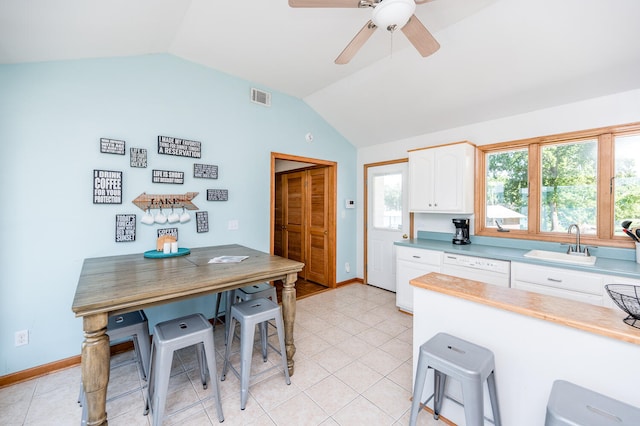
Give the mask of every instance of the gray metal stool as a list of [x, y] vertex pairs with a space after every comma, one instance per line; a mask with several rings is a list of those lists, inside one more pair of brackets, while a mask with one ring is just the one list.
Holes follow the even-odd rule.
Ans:
[[[280, 349], [274, 348], [281, 356], [281, 362], [285, 377], [286, 385], [290, 384], [284, 341], [284, 330], [281, 309], [278, 304], [265, 298], [259, 298], [232, 305], [231, 310], [229, 331], [221, 380], [225, 380], [229, 366], [241, 382], [241, 410], [245, 409], [248, 396], [248, 391], [251, 374], [251, 366], [255, 326], [270, 320], [275, 320]], [[236, 321], [240, 323], [241, 328], [240, 345], [240, 374], [231, 364], [230, 359]], [[259, 375], [279, 366], [275, 365], [270, 368], [259, 373]], [[271, 345], [264, 339], [263, 344]]]
[[[261, 283], [248, 286], [234, 290], [233, 297], [233, 303], [234, 303], [261, 298], [269, 299], [277, 304], [277, 292], [275, 287], [268, 283]], [[268, 358], [267, 355], [267, 350], [268, 329], [269, 321], [260, 323], [260, 331], [262, 347], [262, 352], [263, 360], [266, 362]]]
[[[224, 420], [217, 378], [213, 332], [212, 326], [201, 313], [183, 317], [159, 323], [155, 326], [151, 354], [151, 362], [147, 392], [145, 414], [151, 411], [153, 426], [162, 424], [171, 369], [174, 352], [183, 348], [196, 345], [196, 349], [203, 387], [207, 388], [206, 376], [208, 371], [213, 388], [213, 396], [216, 400], [218, 417], [220, 423]], [[183, 410], [200, 403], [201, 400], [183, 409]]]
[[[149, 371], [150, 345], [151, 347], [148, 325], [148, 320], [143, 310], [139, 310], [119, 315], [112, 316], [108, 318], [107, 333], [111, 342], [115, 342], [127, 340], [133, 341], [135, 357], [135, 362], [138, 364], [140, 373], [143, 380], [147, 380]], [[88, 415], [85, 400], [84, 388], [81, 382], [78, 401], [83, 408], [81, 422], [82, 426], [86, 424]], [[122, 395], [116, 395], [108, 400], [113, 400], [129, 393], [129, 392]], [[119, 365], [113, 366], [118, 367]]]
[[563, 380], [556, 380], [553, 384], [548, 403], [546, 413], [545, 426], [628, 426], [640, 424], [640, 409]]
[[[260, 298], [268, 298], [277, 304], [277, 293], [276, 288], [266, 281], [265, 283], [256, 284], [233, 290], [222, 292], [222, 296], [218, 292], [215, 296], [215, 313], [213, 321], [214, 330], [217, 322], [221, 322], [218, 317], [219, 310], [222, 297], [226, 298], [225, 315], [225, 345], [227, 341], [229, 326], [229, 321], [231, 310], [231, 305], [240, 302]], [[266, 323], [260, 327], [262, 335], [266, 337], [267, 325]], [[264, 344], [263, 357], [265, 361], [267, 360], [266, 347]]]
[[441, 411], [447, 376], [459, 381], [462, 386], [466, 426], [479, 426], [484, 424], [483, 384], [487, 381], [495, 425], [501, 425], [494, 373], [494, 355], [490, 350], [445, 333], [439, 333], [420, 346], [411, 411], [410, 425], [415, 425], [421, 404], [421, 398], [428, 369], [434, 369], [434, 393], [424, 404], [434, 397], [434, 419], [438, 419]]

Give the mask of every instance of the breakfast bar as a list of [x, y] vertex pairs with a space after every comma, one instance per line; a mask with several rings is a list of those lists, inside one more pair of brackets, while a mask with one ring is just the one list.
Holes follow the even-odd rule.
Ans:
[[[544, 423], [547, 402], [554, 380], [562, 379], [634, 406], [640, 406], [640, 395], [637, 391], [640, 369], [637, 362], [640, 356], [640, 330], [623, 323], [626, 313], [616, 308], [608, 308], [512, 288], [505, 288], [437, 273], [429, 273], [410, 281], [414, 291], [413, 371], [415, 375], [419, 346], [440, 331], [448, 333], [490, 349], [495, 354], [497, 390], [503, 425], [537, 426]], [[462, 401], [461, 391], [455, 381], [448, 381], [442, 416], [458, 424], [464, 424], [463, 408], [452, 401]], [[423, 396], [423, 401], [431, 394], [434, 382], [430, 373]], [[492, 412], [485, 396], [485, 413]]]
[[[192, 249], [188, 256], [148, 259], [138, 254], [85, 259], [78, 283], [72, 309], [76, 316], [83, 318], [84, 340], [82, 347], [82, 378], [88, 409], [88, 425], [107, 424], [106, 395], [109, 378], [109, 339], [106, 333], [107, 320], [110, 315], [141, 309], [147, 307], [234, 289], [261, 282], [277, 280], [283, 280], [282, 304], [285, 334], [285, 343], [289, 372], [293, 375], [295, 349], [293, 337], [293, 328], [295, 316], [295, 285], [297, 274], [304, 267], [303, 263], [272, 255], [238, 245], [226, 245]], [[220, 256], [249, 256], [240, 263], [209, 263], [211, 259]]]

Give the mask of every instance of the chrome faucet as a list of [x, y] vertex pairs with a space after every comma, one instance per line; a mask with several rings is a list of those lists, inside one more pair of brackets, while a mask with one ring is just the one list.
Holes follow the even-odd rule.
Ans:
[[576, 230], [576, 245], [574, 246], [569, 245], [567, 252], [567, 254], [591, 256], [587, 247], [582, 248], [580, 242], [580, 227], [576, 224], [571, 224], [568, 229], [568, 233], [571, 234], [574, 227]]

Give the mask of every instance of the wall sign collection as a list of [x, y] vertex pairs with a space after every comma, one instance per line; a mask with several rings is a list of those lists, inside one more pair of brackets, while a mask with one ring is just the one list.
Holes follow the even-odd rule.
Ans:
[[[123, 190], [123, 171], [93, 169], [93, 204], [122, 204]], [[158, 209], [159, 213], [164, 209], [182, 209], [185, 216], [185, 210], [199, 210], [192, 200], [197, 196], [199, 192], [188, 192], [181, 194], [148, 194], [144, 192], [131, 201], [139, 208], [145, 212], [145, 216], [149, 215], [151, 209]], [[202, 154], [202, 142], [167, 136], [158, 136], [158, 154], [200, 159]], [[132, 242], [136, 240], [136, 230], [137, 218], [136, 214], [116, 214], [115, 223], [115, 242]], [[161, 170], [153, 169], [151, 173], [151, 182], [165, 184], [184, 184], [184, 171]], [[100, 138], [100, 152], [105, 154], [126, 155], [126, 142], [122, 140], [106, 138]], [[204, 179], [218, 179], [218, 165], [193, 163], [193, 177]], [[148, 168], [147, 149], [130, 147], [130, 168]], [[205, 233], [209, 231], [209, 216], [207, 211], [196, 211], [196, 233]], [[228, 201], [228, 189], [207, 189], [207, 201]], [[157, 230], [157, 236], [170, 235], [178, 239], [178, 228], [162, 228]], [[185, 223], [189, 220], [181, 220], [175, 223]], [[153, 224], [146, 221], [142, 223]]]

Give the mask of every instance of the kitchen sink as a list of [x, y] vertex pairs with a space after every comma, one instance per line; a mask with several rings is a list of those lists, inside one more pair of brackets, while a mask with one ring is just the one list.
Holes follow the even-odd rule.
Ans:
[[558, 252], [539, 250], [532, 250], [524, 254], [525, 257], [554, 262], [587, 266], [593, 266], [595, 263], [597, 258], [594, 256], [574, 255]]

